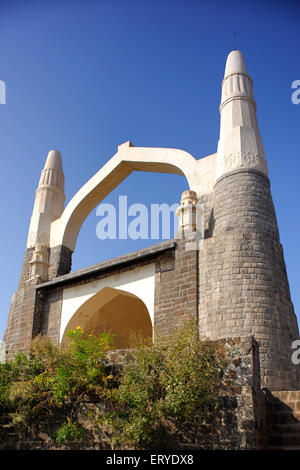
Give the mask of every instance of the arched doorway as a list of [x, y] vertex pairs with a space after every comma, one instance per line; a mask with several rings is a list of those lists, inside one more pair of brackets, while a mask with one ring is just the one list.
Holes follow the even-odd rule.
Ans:
[[124, 349], [129, 348], [132, 335], [137, 334], [152, 340], [152, 324], [147, 307], [141, 299], [133, 294], [125, 291], [109, 287], [105, 287], [81, 305], [71, 318], [66, 327], [62, 339], [61, 344], [62, 348], [68, 344], [69, 339], [66, 333], [70, 330], [75, 329], [79, 326], [86, 332], [92, 334], [99, 334], [104, 331], [110, 331], [115, 335], [112, 349]]

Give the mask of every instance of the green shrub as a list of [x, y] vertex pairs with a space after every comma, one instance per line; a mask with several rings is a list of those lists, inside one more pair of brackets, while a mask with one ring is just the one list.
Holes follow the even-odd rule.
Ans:
[[193, 321], [187, 321], [165, 347], [155, 346], [139, 338], [135, 338], [124, 365], [118, 376], [112, 377], [107, 371], [105, 363], [106, 353], [113, 341], [113, 337], [109, 332], [97, 336], [88, 334], [79, 327], [68, 332], [70, 342], [65, 349], [61, 350], [46, 337], [37, 337], [32, 343], [29, 356], [22, 353], [17, 354], [14, 360], [0, 365], [0, 412], [13, 414], [12, 423], [17, 423], [20, 430], [25, 428], [32, 418], [43, 415], [52, 415], [55, 408], [65, 406], [61, 414], [61, 420], [67, 418], [54, 435], [59, 446], [65, 440], [80, 440], [83, 436], [83, 428], [74, 419], [74, 413], [83, 396], [91, 394], [95, 401], [102, 404], [100, 408], [95, 410], [94, 419], [90, 416], [91, 422], [108, 436], [112, 447], [116, 446], [128, 448], [150, 448], [158, 444], [168, 443], [168, 434], [171, 428], [175, 434], [179, 430], [196, 430], [200, 425], [214, 416], [224, 355], [213, 343], [199, 343], [197, 329]]
[[212, 343], [199, 343], [197, 329], [193, 321], [187, 321], [181, 328], [170, 342], [167, 347], [150, 347], [142, 341], [134, 344], [134, 353], [127, 356], [127, 360], [120, 379], [120, 386], [114, 391], [114, 398], [116, 405], [116, 414], [112, 424], [113, 439], [120, 444], [138, 447], [154, 445], [168, 435], [168, 420], [180, 428], [185, 427], [195, 429], [213, 414], [216, 407], [216, 400], [220, 379], [223, 356], [222, 352]]
[[13, 378], [12, 379], [13, 373], [13, 368], [11, 367], [11, 363], [7, 362], [9, 363], [0, 364], [0, 407], [6, 407], [10, 405], [10, 391], [11, 385]]
[[78, 441], [82, 440], [85, 434], [85, 429], [78, 423], [73, 421], [69, 418], [67, 418], [67, 421], [57, 430], [55, 434], [56, 441], [60, 446], [63, 442], [68, 441]]
[[60, 406], [69, 400], [73, 400], [84, 393], [94, 392], [103, 395], [109, 386], [109, 382], [104, 365], [105, 354], [112, 342], [112, 335], [105, 333], [95, 336], [86, 334], [80, 327], [67, 333], [71, 341], [65, 350], [61, 350], [51, 342], [50, 338], [39, 336], [33, 340], [29, 356], [18, 352], [14, 360], [0, 365], [0, 407], [13, 408], [17, 411], [23, 413], [24, 417], [35, 415], [42, 408], [47, 409], [54, 405]]

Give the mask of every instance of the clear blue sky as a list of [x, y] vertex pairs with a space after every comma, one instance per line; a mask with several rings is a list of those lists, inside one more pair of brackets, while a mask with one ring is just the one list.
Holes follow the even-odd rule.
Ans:
[[[237, 47], [244, 53], [249, 73], [253, 77], [258, 119], [268, 162], [272, 193], [276, 210], [295, 310], [300, 319], [299, 267], [300, 263], [299, 237], [300, 167], [299, 143], [300, 131], [300, 105], [291, 104], [292, 82], [300, 79], [300, 1], [134, 0], [42, 0], [0, 0], [0, 80], [5, 81], [7, 89], [6, 104], [0, 106], [1, 210], [0, 339], [5, 330], [11, 297], [18, 283], [37, 183], [48, 151], [54, 148], [62, 153], [66, 185], [66, 202], [117, 150], [118, 145], [128, 140], [139, 146], [182, 148], [198, 158], [216, 152], [219, 135], [219, 103], [226, 56], [233, 48], [233, 31], [237, 32]], [[128, 203], [176, 203], [188, 185], [182, 176], [144, 173], [135, 173], [122, 183], [106, 200], [114, 203], [119, 195], [128, 195]], [[155, 243], [151, 240], [100, 241], [96, 236], [96, 226], [99, 219], [93, 210], [83, 226], [73, 258], [73, 270]]]

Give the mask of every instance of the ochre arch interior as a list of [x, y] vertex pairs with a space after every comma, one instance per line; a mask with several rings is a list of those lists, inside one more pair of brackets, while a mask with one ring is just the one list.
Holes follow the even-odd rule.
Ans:
[[85, 302], [74, 314], [67, 325], [61, 343], [61, 347], [65, 347], [69, 341], [67, 331], [76, 329], [79, 326], [88, 333], [93, 334], [99, 334], [104, 331], [110, 331], [115, 335], [112, 349], [126, 349], [130, 347], [133, 334], [138, 334], [148, 339], [152, 340], [152, 322], [147, 307], [141, 299], [131, 293], [117, 289], [105, 287]]

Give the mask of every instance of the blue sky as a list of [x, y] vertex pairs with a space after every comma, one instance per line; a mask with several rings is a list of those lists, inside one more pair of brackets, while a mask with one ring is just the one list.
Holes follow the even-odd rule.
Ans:
[[[233, 48], [233, 31], [237, 32], [237, 48], [244, 53], [249, 73], [253, 79], [258, 119], [268, 164], [272, 190], [295, 310], [300, 320], [299, 266], [300, 262], [299, 237], [300, 166], [299, 143], [300, 105], [291, 103], [292, 81], [300, 79], [299, 41], [300, 1], [261, 1], [131, 0], [52, 0], [34, 1], [0, 0], [0, 79], [6, 83], [6, 105], [0, 104], [1, 212], [0, 339], [4, 333], [12, 294], [17, 288], [36, 188], [48, 151], [54, 148], [62, 153], [66, 185], [66, 202], [117, 150], [118, 145], [128, 140], [139, 146], [181, 148], [199, 158], [216, 152], [219, 135], [219, 103], [226, 56]], [[115, 204], [119, 195], [127, 195], [129, 203], [177, 203], [188, 184], [183, 176], [145, 173], [133, 173], [106, 200]], [[83, 225], [73, 257], [73, 270], [155, 243], [160, 240], [99, 240], [96, 236], [96, 226], [99, 219], [93, 210]]]

